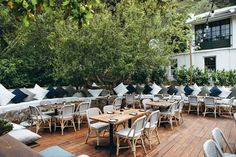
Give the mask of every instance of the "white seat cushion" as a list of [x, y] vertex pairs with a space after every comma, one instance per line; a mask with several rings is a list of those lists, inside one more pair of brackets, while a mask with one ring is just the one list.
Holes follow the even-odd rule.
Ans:
[[107, 127], [110, 125], [108, 123], [100, 122], [95, 122], [97, 123], [93, 123], [89, 126], [92, 128], [98, 129], [102, 129]]
[[16, 96], [9, 91], [1, 84], [0, 85], [0, 105], [4, 106], [8, 104], [11, 100], [11, 99], [15, 97]]
[[[42, 119], [46, 120], [51, 119], [51, 116], [47, 115], [42, 115]], [[41, 119], [41, 116], [36, 117], [37, 116], [32, 117], [34, 120], [38, 119], [36, 118]]]
[[192, 95], [196, 96], [201, 92], [201, 88], [199, 87], [197, 87], [199, 86], [195, 83], [192, 88], [194, 91], [193, 90]]
[[151, 92], [152, 95], [155, 95], [159, 93], [160, 92], [162, 88], [159, 86], [155, 84], [157, 83], [153, 83], [152, 88], [153, 90]]
[[37, 134], [27, 129], [21, 129], [19, 130], [14, 130], [9, 132], [8, 134], [19, 141], [23, 142], [21, 143], [29, 144], [34, 142], [40, 138], [42, 137]]
[[104, 89], [88, 89], [88, 92], [94, 97], [98, 97], [102, 91]]
[[[63, 116], [64, 121], [65, 120], [69, 120], [73, 119], [74, 115], [75, 114], [71, 115], [67, 115]], [[62, 119], [62, 116], [60, 115], [56, 116], [53, 116], [58, 119]]]
[[33, 98], [40, 100], [42, 100], [46, 95], [49, 91], [43, 88], [36, 84], [35, 85], [33, 89], [32, 88], [32, 93], [36, 94], [35, 95], [35, 97]]
[[[127, 137], [132, 138], [134, 133], [134, 130], [131, 130], [131, 128], [125, 128], [126, 129], [120, 130], [120, 131], [116, 132], [117, 135], [121, 136], [121, 137], [126, 137], [128, 134], [130, 132], [129, 136]], [[134, 137], [136, 137], [141, 135], [141, 132], [136, 133]], [[132, 131], [130, 132], [130, 130]]]
[[118, 96], [122, 96], [128, 92], [127, 88], [125, 87], [123, 83], [120, 83], [119, 85], [114, 88], [114, 90], [117, 94]]
[[21, 125], [13, 123], [10, 123], [13, 125], [13, 129], [11, 130], [16, 130], [25, 129], [25, 127]]
[[221, 91], [221, 95], [220, 93], [219, 97], [226, 98], [231, 94], [231, 91], [228, 89], [224, 87], [226, 86], [222, 86], [220, 89]]

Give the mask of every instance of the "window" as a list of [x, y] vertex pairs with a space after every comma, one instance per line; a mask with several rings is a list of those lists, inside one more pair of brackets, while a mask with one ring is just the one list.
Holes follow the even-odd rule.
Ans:
[[230, 19], [226, 19], [224, 20], [212, 22], [208, 24], [208, 28], [207, 29], [206, 24], [202, 24], [198, 25], [195, 26], [195, 42], [200, 48], [201, 49], [209, 49], [226, 47], [230, 47], [230, 35], [231, 37], [230, 30]]
[[172, 76], [174, 71], [178, 66], [177, 59], [172, 59], [171, 62], [171, 74]]
[[206, 57], [204, 58], [205, 64], [205, 68], [207, 68], [207, 69], [215, 71], [216, 69], [216, 57], [215, 56], [213, 57]]

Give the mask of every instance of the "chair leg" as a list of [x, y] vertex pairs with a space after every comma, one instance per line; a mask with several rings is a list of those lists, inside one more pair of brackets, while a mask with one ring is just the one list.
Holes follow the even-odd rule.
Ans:
[[155, 128], [155, 131], [157, 139], [160, 145], [160, 139], [159, 134], [157, 128]]
[[65, 121], [61, 120], [61, 134], [64, 135], [64, 122]]
[[132, 141], [131, 147], [132, 145], [132, 150], [134, 157], [136, 157], [136, 146], [134, 138]]
[[[141, 138], [142, 146], [144, 150], [145, 154], [147, 154], [147, 153], [144, 142], [142, 135], [140, 138]], [[150, 146], [151, 148], [151, 144], [150, 142]]]
[[205, 105], [204, 116], [205, 118], [207, 108], [206, 107]]
[[40, 125], [37, 121], [36, 126], [36, 133], [37, 135], [40, 128]]
[[189, 114], [191, 109], [191, 105], [189, 104], [188, 114]]
[[72, 119], [71, 121], [75, 132], [76, 132], [76, 128], [74, 120]]
[[96, 136], [97, 142], [97, 146], [99, 146], [99, 133], [97, 129], [96, 132]]
[[117, 137], [117, 147], [116, 154], [118, 157], [119, 153], [120, 140], [119, 136], [117, 136]]
[[214, 115], [216, 119], [216, 107], [214, 107]]
[[49, 128], [50, 134], [52, 132], [51, 127], [51, 122], [52, 124], [51, 120], [51, 118], [48, 122], [49, 126]]
[[89, 127], [86, 139], [85, 144], [87, 144], [89, 136], [90, 136], [90, 133], [91, 131]]
[[76, 117], [78, 118], [78, 130], [80, 130], [80, 116]]
[[169, 120], [171, 126], [171, 130], [173, 130], [172, 117], [170, 117]]
[[151, 134], [152, 136], [150, 129], [147, 129], [149, 130], [145, 133], [147, 133], [147, 137], [149, 142], [149, 147], [151, 151]]
[[197, 114], [199, 117], [199, 106], [197, 104]]
[[54, 133], [56, 131], [57, 121], [58, 120], [55, 120], [54, 129]]

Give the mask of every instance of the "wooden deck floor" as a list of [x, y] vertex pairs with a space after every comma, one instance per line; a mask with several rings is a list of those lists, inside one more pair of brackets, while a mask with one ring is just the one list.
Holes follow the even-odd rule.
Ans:
[[[221, 129], [224, 133], [231, 144], [235, 146], [236, 140], [236, 126], [233, 119], [227, 118], [219, 118], [208, 117], [206, 118], [201, 116], [191, 115], [184, 114], [184, 123], [179, 126], [175, 126], [172, 131], [169, 126], [159, 128], [159, 132], [161, 140], [161, 144], [157, 144], [156, 138], [153, 141], [152, 150], [149, 150], [148, 144], [146, 141], [146, 147], [148, 152], [147, 157], [202, 157], [203, 155], [202, 145], [207, 139], [211, 138], [211, 132], [213, 128], [217, 127]], [[46, 148], [50, 146], [57, 145], [74, 154], [78, 156], [83, 154], [92, 157], [105, 157], [109, 156], [109, 150], [103, 149], [95, 149], [96, 142], [96, 138], [90, 138], [88, 144], [85, 144], [85, 140], [87, 131], [87, 126], [82, 124], [82, 128], [80, 131], [74, 132], [72, 128], [64, 131], [64, 136], [61, 136], [59, 128], [57, 132], [50, 134], [48, 131], [44, 130], [38, 133], [43, 137], [37, 142], [41, 145], [33, 148], [36, 152]], [[132, 156], [132, 153], [130, 149], [121, 150], [119, 156], [124, 157]], [[142, 148], [137, 148], [137, 157], [143, 157], [145, 156], [144, 152]], [[108, 144], [108, 138], [106, 138], [101, 140], [101, 144]]]

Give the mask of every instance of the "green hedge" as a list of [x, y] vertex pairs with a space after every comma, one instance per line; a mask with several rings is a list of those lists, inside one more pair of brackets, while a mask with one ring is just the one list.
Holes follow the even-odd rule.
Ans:
[[[228, 86], [234, 86], [236, 83], [236, 70], [230, 70], [228, 71], [224, 70], [210, 71], [206, 69], [200, 69], [197, 67], [193, 67], [192, 72], [192, 83], [197, 83], [197, 84], [202, 86], [204, 85], [208, 85], [212, 82], [217, 85], [223, 86], [221, 85]], [[174, 72], [174, 78], [178, 84], [185, 84], [190, 83], [190, 69], [185, 68], [187, 67], [181, 66], [183, 67], [177, 68]]]

